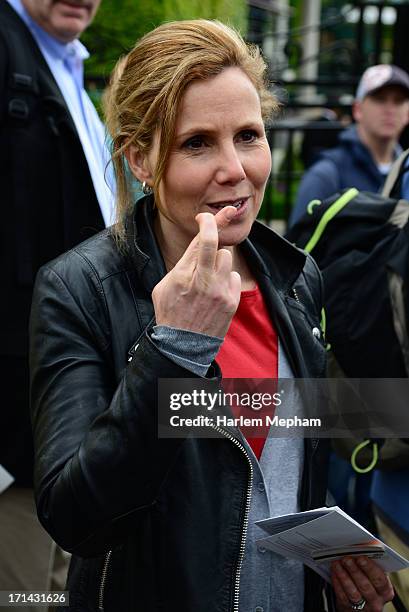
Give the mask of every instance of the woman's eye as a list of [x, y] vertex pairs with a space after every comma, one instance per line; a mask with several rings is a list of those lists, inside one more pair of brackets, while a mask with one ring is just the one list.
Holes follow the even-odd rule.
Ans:
[[204, 138], [200, 136], [196, 136], [189, 138], [183, 145], [183, 147], [192, 150], [199, 150], [204, 146], [205, 142], [204, 143]]
[[239, 137], [242, 141], [247, 142], [252, 142], [258, 138], [258, 133], [254, 130], [243, 130], [239, 135]]

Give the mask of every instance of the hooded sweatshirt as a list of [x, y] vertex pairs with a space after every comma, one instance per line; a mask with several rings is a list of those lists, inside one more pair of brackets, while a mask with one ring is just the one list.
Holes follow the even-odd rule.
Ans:
[[[323, 200], [343, 189], [354, 187], [361, 191], [378, 192], [382, 187], [388, 171], [387, 167], [381, 172], [367, 147], [361, 142], [355, 125], [348, 128], [340, 134], [338, 146], [322, 152], [317, 161], [304, 175], [300, 184], [294, 208], [290, 217], [289, 223], [290, 227], [305, 213], [308, 203], [314, 199]], [[395, 156], [400, 155], [401, 147], [397, 144], [395, 151]]]

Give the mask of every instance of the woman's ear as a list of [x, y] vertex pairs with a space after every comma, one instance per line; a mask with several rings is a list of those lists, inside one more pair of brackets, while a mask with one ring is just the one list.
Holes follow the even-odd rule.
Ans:
[[130, 145], [126, 150], [124, 154], [126, 158], [130, 169], [133, 175], [142, 183], [144, 182], [150, 186], [154, 185], [153, 184], [153, 175], [147, 155], [143, 153], [134, 145]]

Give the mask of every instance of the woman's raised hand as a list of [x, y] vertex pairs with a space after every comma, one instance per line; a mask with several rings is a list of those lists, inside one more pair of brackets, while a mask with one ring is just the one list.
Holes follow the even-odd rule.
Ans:
[[226, 228], [237, 212], [233, 206], [226, 206], [215, 215], [208, 213], [199, 213], [196, 218], [199, 226], [199, 232], [192, 241], [182, 257], [175, 266], [155, 287], [152, 293], [157, 325], [164, 325], [223, 338], [237, 309], [240, 300], [241, 284], [240, 274], [232, 270], [232, 253], [226, 248], [219, 249], [219, 232]]

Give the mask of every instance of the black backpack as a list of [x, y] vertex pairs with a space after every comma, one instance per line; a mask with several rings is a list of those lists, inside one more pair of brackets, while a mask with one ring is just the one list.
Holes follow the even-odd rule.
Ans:
[[[325, 336], [335, 358], [331, 361], [341, 368], [343, 374], [352, 378], [400, 378], [409, 376], [409, 201], [398, 199], [409, 153], [409, 149], [394, 164], [381, 195], [349, 189], [335, 195], [322, 202], [314, 201], [309, 204], [307, 212], [289, 231], [287, 238], [310, 253], [316, 260], [323, 274], [325, 293]], [[337, 453], [350, 461], [357, 473], [365, 473], [374, 468], [385, 470], [398, 470], [409, 466], [409, 441], [396, 438], [385, 440], [364, 440], [353, 437], [334, 440], [333, 445]], [[396, 593], [392, 604], [398, 612], [407, 609]]]
[[312, 201], [306, 214], [292, 227], [287, 236], [290, 241], [312, 254], [322, 271], [325, 291], [326, 339], [330, 344], [336, 359], [345, 375], [352, 378], [399, 378], [409, 376], [409, 211], [409, 202], [353, 189], [348, 189], [329, 198], [321, 203]]
[[[286, 237], [313, 255], [323, 274], [325, 294], [325, 337], [331, 348], [329, 377], [346, 376], [352, 378], [408, 378], [409, 371], [409, 201], [360, 191], [353, 188], [337, 194], [322, 202], [312, 201], [306, 213], [292, 228]], [[333, 442], [337, 453], [352, 462], [355, 470], [364, 473], [375, 467], [384, 470], [395, 470], [409, 466], [409, 444], [396, 438], [376, 442], [371, 448], [368, 441], [352, 437]], [[393, 170], [394, 176], [389, 182], [389, 189], [396, 189], [396, 182], [401, 180], [404, 156]]]

